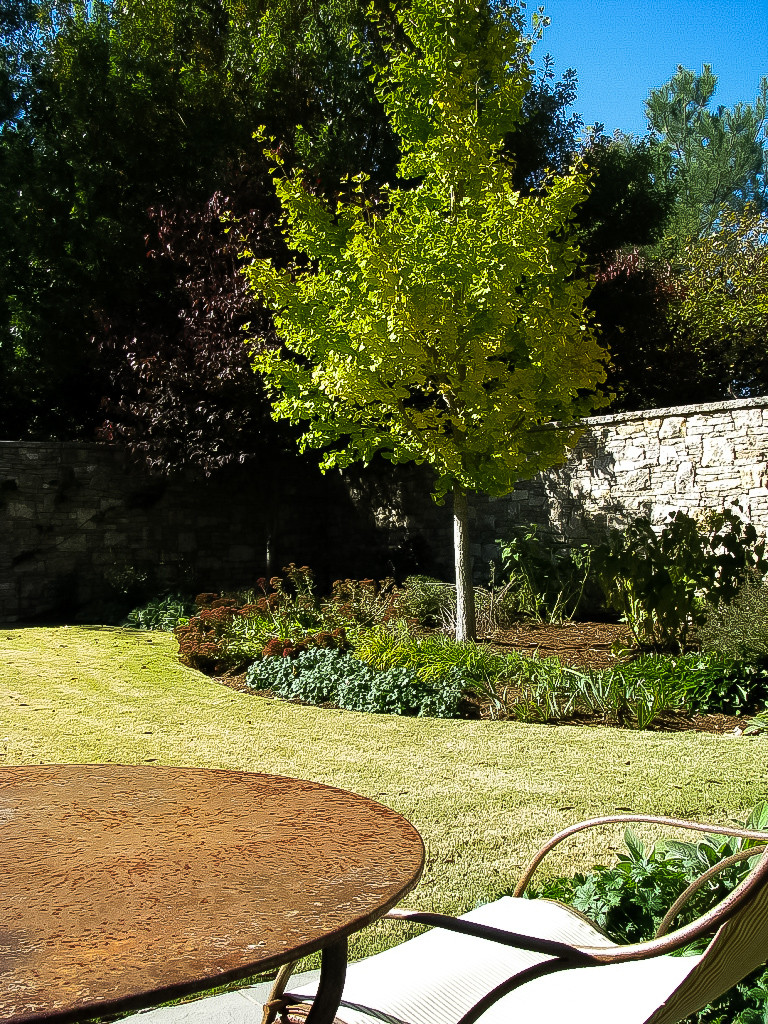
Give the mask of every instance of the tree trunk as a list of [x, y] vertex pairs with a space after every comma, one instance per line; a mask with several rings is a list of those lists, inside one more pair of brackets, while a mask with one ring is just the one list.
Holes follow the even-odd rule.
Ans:
[[475, 605], [468, 531], [468, 505], [466, 491], [457, 484], [453, 489], [454, 541], [455, 572], [456, 584], [456, 639], [460, 641], [476, 641]]

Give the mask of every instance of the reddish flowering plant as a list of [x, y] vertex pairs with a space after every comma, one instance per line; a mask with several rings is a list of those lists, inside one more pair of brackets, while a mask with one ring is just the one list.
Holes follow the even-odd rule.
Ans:
[[308, 634], [297, 641], [292, 641], [280, 638], [274, 638], [268, 641], [262, 650], [262, 657], [294, 657], [311, 647], [319, 647], [325, 649], [348, 650], [350, 646], [343, 629], [337, 629], [331, 632], [327, 631], [321, 631], [315, 634]]

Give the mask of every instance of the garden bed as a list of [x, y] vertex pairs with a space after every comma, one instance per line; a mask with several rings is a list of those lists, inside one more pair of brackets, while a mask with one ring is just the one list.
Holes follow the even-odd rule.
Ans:
[[[563, 665], [578, 668], [602, 669], [611, 667], [632, 656], [630, 632], [625, 624], [605, 622], [567, 622], [561, 624], [521, 623], [511, 628], [497, 631], [489, 637], [483, 638], [480, 642], [501, 653], [518, 652], [541, 658], [557, 657]], [[724, 735], [738, 735], [745, 721], [740, 717], [722, 714], [687, 714], [670, 711], [659, 716], [650, 728], [656, 731], [693, 731]], [[246, 672], [236, 671], [215, 676], [218, 683], [243, 692], [255, 692], [245, 683]], [[565, 724], [589, 726], [602, 726], [607, 723], [599, 716], [580, 715], [551, 725]], [[474, 717], [483, 719], [499, 716], [491, 714], [489, 706], [476, 702]], [[261, 690], [260, 696], [270, 696], [269, 691]]]
[[536, 654], [542, 658], [557, 656], [563, 665], [587, 668], [608, 668], [617, 663], [632, 645], [632, 638], [627, 626], [619, 623], [601, 622], [567, 622], [562, 624], [522, 623], [513, 627], [497, 631], [485, 640], [494, 649], [504, 653], [514, 650], [527, 654]]

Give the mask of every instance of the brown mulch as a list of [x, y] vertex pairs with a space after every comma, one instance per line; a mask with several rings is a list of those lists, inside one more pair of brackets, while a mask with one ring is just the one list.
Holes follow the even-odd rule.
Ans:
[[503, 653], [513, 650], [528, 654], [537, 654], [541, 658], [557, 656], [563, 664], [573, 667], [606, 668], [616, 664], [632, 645], [631, 635], [627, 626], [622, 624], [601, 622], [568, 622], [556, 625], [522, 623], [512, 628], [494, 633], [487, 641], [493, 649]]
[[[568, 622], [561, 624], [544, 624], [522, 623], [485, 638], [481, 641], [502, 654], [515, 650], [530, 655], [536, 654], [539, 658], [556, 657], [565, 665], [576, 668], [604, 669], [619, 664], [633, 656], [631, 636], [627, 627], [623, 624], [604, 622]], [[743, 726], [743, 719], [720, 714], [691, 715], [669, 712], [654, 723], [653, 728], [664, 731], [700, 731], [723, 735], [732, 734]], [[253, 692], [245, 683], [245, 671], [235, 671], [216, 677], [216, 682], [242, 692]], [[603, 721], [582, 718], [569, 724], [601, 725]]]

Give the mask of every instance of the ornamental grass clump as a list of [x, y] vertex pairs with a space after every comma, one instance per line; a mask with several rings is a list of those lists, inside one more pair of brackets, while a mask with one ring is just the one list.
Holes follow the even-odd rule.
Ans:
[[546, 722], [569, 720], [583, 716], [598, 717], [604, 724], [642, 729], [648, 728], [669, 713], [739, 715], [756, 712], [768, 701], [768, 665], [745, 662], [715, 654], [689, 653], [682, 655], [647, 655], [603, 670], [581, 670], [561, 665], [557, 659], [531, 660], [525, 683], [519, 691], [509, 690], [503, 703], [508, 716], [521, 721]]

